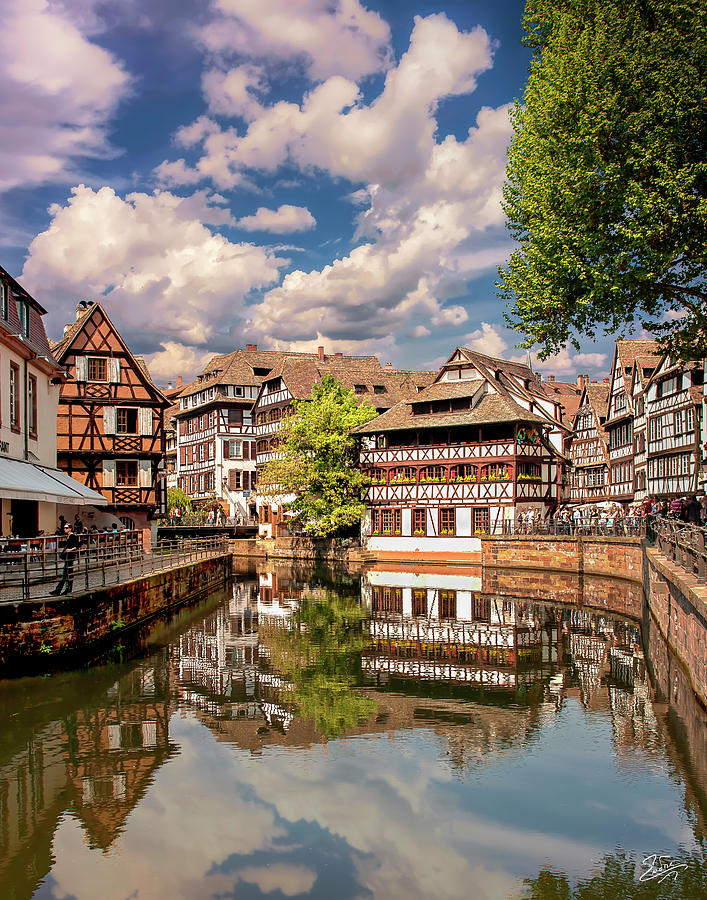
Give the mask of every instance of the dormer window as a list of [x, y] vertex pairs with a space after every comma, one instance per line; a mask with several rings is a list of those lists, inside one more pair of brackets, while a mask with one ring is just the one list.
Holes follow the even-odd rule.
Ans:
[[386, 389], [385, 386], [381, 385], [373, 385], [374, 394], [381, 394], [386, 393]]
[[18, 313], [22, 332], [25, 336], [29, 336], [30, 330], [30, 315], [29, 304], [24, 300], [18, 300], [17, 305]]
[[0, 280], [0, 313], [3, 319], [7, 322], [9, 315], [9, 287], [4, 281]]
[[365, 385], [361, 384], [355, 384], [354, 386], [354, 390], [356, 394], [360, 394], [365, 392], [367, 390], [366, 389]]

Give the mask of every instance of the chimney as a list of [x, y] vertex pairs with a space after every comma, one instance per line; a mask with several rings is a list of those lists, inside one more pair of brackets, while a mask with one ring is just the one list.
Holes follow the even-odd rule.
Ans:
[[319, 360], [322, 361], [324, 360], [324, 347], [322, 346], [318, 346], [317, 351]]
[[170, 390], [172, 389], [173, 385], [171, 381], [169, 381], [167, 385], [167, 389]]
[[180, 389], [183, 385], [182, 376], [180, 375], [176, 377], [176, 387]]
[[257, 351], [258, 347], [257, 348], [257, 344], [246, 344], [246, 351]]
[[391, 362], [387, 362], [385, 366], [385, 368], [388, 372], [389, 371], [393, 369], [392, 363]]
[[581, 389], [589, 382], [589, 378], [588, 374], [578, 374], [576, 382], [576, 386]]
[[552, 383], [556, 382], [555, 381], [555, 376], [554, 374], [551, 374], [547, 375], [547, 382]]
[[78, 321], [79, 319], [92, 304], [91, 301], [85, 300], [81, 300], [77, 303], [76, 310], [76, 320]]
[[602, 379], [602, 383], [605, 384], [609, 384], [609, 377], [605, 377]]

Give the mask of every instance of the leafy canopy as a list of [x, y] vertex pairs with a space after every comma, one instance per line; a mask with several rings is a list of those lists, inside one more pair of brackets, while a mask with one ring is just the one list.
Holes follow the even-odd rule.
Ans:
[[183, 511], [187, 511], [191, 509], [192, 503], [191, 499], [184, 491], [177, 487], [169, 487], [167, 490], [167, 509], [178, 508]]
[[351, 433], [352, 429], [376, 417], [376, 409], [366, 401], [359, 404], [354, 393], [328, 374], [313, 389], [310, 400], [295, 401], [292, 414], [282, 419], [279, 433], [278, 457], [267, 464], [259, 478], [258, 492], [267, 498], [292, 493], [297, 497], [290, 505], [295, 520], [308, 532], [318, 536], [325, 536], [360, 522], [365, 509], [363, 498], [371, 480], [357, 469], [359, 442]]
[[639, 321], [681, 359], [696, 359], [707, 353], [707, 286], [705, 276], [707, 249], [707, 75], [707, 4], [702, 0], [528, 0], [524, 25], [533, 56], [524, 104], [517, 102], [512, 112], [513, 132], [503, 202], [512, 235], [520, 245], [500, 272], [499, 295], [512, 302], [509, 323], [528, 336], [524, 346], [540, 345], [541, 358], [557, 352], [569, 341], [577, 347], [577, 336], [628, 332]]

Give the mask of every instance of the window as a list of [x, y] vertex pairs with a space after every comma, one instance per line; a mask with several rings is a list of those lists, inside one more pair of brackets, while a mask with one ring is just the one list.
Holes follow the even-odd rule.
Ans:
[[138, 410], [135, 408], [119, 407], [116, 410], [116, 433], [121, 434], [137, 434], [138, 430]]
[[446, 472], [445, 468], [439, 465], [423, 467], [420, 472], [420, 482], [441, 482], [446, 480]]
[[626, 409], [627, 405], [627, 400], [626, 395], [623, 391], [615, 396], [614, 401], [614, 412], [617, 413], [621, 412]]
[[20, 376], [19, 367], [14, 363], [10, 363], [10, 370], [9, 390], [10, 394], [10, 426], [13, 431], [20, 431]]
[[440, 590], [439, 595], [439, 619], [456, 619], [456, 591], [452, 590]]
[[384, 449], [386, 446], [386, 439], [385, 435], [378, 435], [376, 441], [376, 445], [378, 449]]
[[424, 508], [417, 508], [413, 510], [412, 521], [412, 530], [414, 535], [426, 535], [427, 531], [426, 527], [427, 515], [426, 516], [427, 510]]
[[456, 531], [455, 514], [455, 507], [441, 507], [439, 513], [439, 531], [440, 535], [455, 535]]
[[35, 377], [30, 375], [28, 379], [28, 395], [27, 399], [28, 407], [28, 428], [29, 432], [33, 437], [37, 437], [37, 381]]
[[415, 617], [427, 617], [427, 589], [414, 589], [412, 593], [412, 615]]
[[355, 384], [354, 386], [354, 390], [356, 394], [361, 394], [365, 392], [366, 390], [366, 386], [362, 384]]
[[405, 483], [403, 484], [414, 483], [416, 480], [416, 470], [412, 467], [399, 467], [391, 471], [391, 477], [390, 482], [391, 484], [398, 483]]
[[24, 335], [29, 336], [30, 330], [30, 308], [28, 303], [24, 300], [17, 300], [17, 307], [21, 329]]
[[87, 380], [97, 382], [106, 382], [108, 379], [107, 366], [107, 359], [99, 357], [87, 357]]
[[373, 385], [374, 393], [375, 394], [382, 394], [387, 392], [385, 386], [381, 385]]
[[490, 601], [488, 597], [485, 597], [477, 595], [473, 596], [472, 609], [472, 617], [473, 621], [490, 622]]
[[402, 614], [402, 588], [398, 587], [392, 587], [374, 586], [372, 593], [372, 606], [373, 612], [380, 612]]
[[9, 288], [7, 284], [0, 279], [0, 313], [3, 319], [7, 321], [9, 316]]
[[474, 533], [488, 533], [490, 522], [489, 511], [487, 507], [475, 507], [473, 510], [473, 527]]
[[137, 461], [131, 460], [118, 460], [116, 463], [116, 486], [136, 486], [138, 482], [138, 466]]
[[400, 535], [402, 530], [401, 526], [402, 512], [400, 509], [382, 509], [380, 512], [380, 533], [389, 535], [393, 534]]

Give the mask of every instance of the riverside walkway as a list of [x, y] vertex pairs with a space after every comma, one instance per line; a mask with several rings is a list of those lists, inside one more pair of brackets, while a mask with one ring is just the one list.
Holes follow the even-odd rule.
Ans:
[[[124, 583], [136, 578], [178, 568], [184, 565], [222, 555], [227, 551], [229, 541], [223, 536], [177, 541], [159, 541], [149, 552], [143, 548], [141, 531], [127, 531], [116, 534], [90, 534], [84, 536], [72, 569], [71, 594], [78, 594], [108, 586]], [[24, 541], [9, 542], [0, 554], [0, 604], [9, 604], [30, 600], [50, 599], [62, 576], [64, 561], [61, 556], [63, 540], [51, 537]]]

